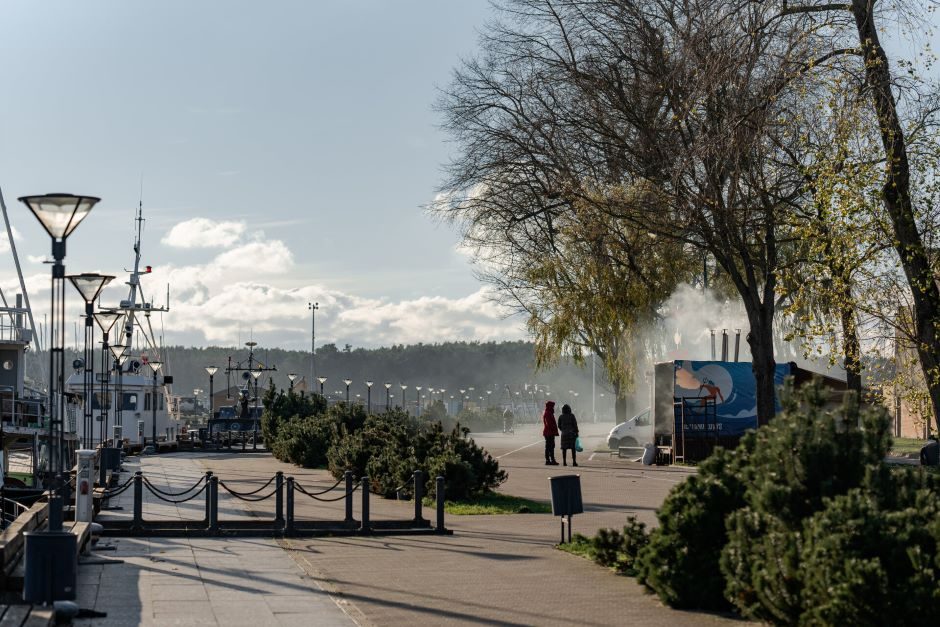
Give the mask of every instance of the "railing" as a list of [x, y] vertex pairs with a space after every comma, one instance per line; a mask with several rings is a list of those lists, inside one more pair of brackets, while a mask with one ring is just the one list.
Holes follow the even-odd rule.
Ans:
[[[201, 536], [248, 536], [269, 535], [291, 537], [326, 535], [417, 533], [448, 534], [444, 518], [445, 487], [443, 477], [436, 477], [436, 523], [435, 527], [423, 516], [424, 474], [421, 470], [413, 472], [414, 518], [399, 520], [372, 520], [370, 513], [370, 479], [366, 476], [356, 479], [350, 471], [332, 485], [323, 489], [307, 488], [294, 478], [279, 471], [262, 486], [247, 492], [236, 490], [210, 471], [185, 490], [171, 491], [157, 487], [140, 471], [120, 485], [96, 494], [100, 499], [112, 499], [133, 489], [133, 520], [101, 520], [105, 535], [178, 537]], [[185, 504], [205, 495], [205, 517], [201, 520], [144, 520], [143, 505], [145, 492], [162, 502], [174, 505]], [[235, 499], [252, 504], [274, 500], [274, 514], [272, 519], [231, 520], [219, 519], [219, 488]], [[323, 503], [344, 502], [344, 520], [314, 520], [298, 518], [296, 504], [299, 496]], [[361, 500], [359, 521], [354, 518], [354, 497], [358, 490]]]

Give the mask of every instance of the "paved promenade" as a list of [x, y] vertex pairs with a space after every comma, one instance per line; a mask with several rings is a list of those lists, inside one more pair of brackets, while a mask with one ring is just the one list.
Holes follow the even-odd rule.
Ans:
[[[82, 607], [107, 612], [109, 617], [76, 621], [76, 625], [104, 627], [183, 625], [207, 625], [223, 627], [261, 626], [355, 625], [354, 621], [298, 564], [274, 539], [188, 539], [104, 538], [99, 545], [113, 545], [116, 551], [98, 551], [93, 561], [110, 562], [122, 560], [123, 564], [86, 564], [79, 567], [79, 602]], [[195, 457], [178, 455], [144, 459], [142, 469], [155, 485], [168, 491], [178, 491], [194, 484], [206, 470]], [[145, 498], [144, 517], [200, 519], [204, 516], [204, 497], [198, 497], [188, 504], [172, 505]], [[220, 494], [220, 516], [227, 518], [251, 515], [230, 499], [223, 499]], [[124, 510], [105, 514], [114, 518], [129, 517], [132, 512], [132, 492], [128, 491], [114, 501]], [[132, 472], [137, 468], [127, 463], [126, 468]]]

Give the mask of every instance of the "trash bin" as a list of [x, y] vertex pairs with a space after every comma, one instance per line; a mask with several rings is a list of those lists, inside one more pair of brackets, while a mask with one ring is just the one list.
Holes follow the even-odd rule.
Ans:
[[104, 470], [119, 471], [121, 464], [121, 448], [115, 448], [107, 447], [100, 450], [100, 465]]
[[77, 589], [78, 556], [77, 551], [77, 536], [67, 531], [42, 531], [38, 532], [25, 532], [23, 601], [35, 604], [48, 604], [62, 600], [75, 600]]
[[555, 516], [568, 516], [583, 513], [583, 507], [579, 475], [563, 475], [550, 478], [552, 505], [552, 514]]

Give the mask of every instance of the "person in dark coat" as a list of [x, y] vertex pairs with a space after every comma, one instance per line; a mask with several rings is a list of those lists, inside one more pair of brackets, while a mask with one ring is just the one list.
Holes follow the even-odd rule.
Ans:
[[545, 440], [545, 465], [558, 465], [554, 455], [555, 445], [555, 438], [559, 433], [554, 413], [555, 401], [547, 401], [545, 404], [545, 409], [543, 413], [543, 436]]
[[565, 404], [562, 409], [562, 412], [557, 421], [558, 428], [560, 431], [560, 444], [563, 460], [563, 465], [567, 466], [567, 451], [571, 450], [572, 462], [572, 466], [578, 466], [576, 459], [576, 442], [579, 432], [576, 418], [569, 405]]

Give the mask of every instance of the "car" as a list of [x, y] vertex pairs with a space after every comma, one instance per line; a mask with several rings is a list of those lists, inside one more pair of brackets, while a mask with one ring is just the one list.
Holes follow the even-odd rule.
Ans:
[[648, 407], [646, 410], [626, 421], [615, 426], [610, 432], [607, 439], [608, 446], [610, 450], [615, 451], [622, 447], [639, 447], [648, 442], [652, 441], [652, 432], [650, 418], [650, 410]]

